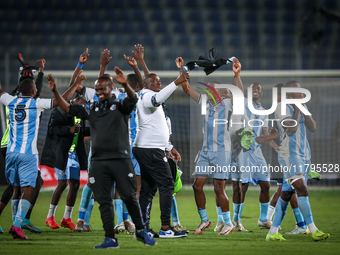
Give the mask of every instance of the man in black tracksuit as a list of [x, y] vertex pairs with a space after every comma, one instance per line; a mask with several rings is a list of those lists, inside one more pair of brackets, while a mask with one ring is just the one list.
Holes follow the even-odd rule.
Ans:
[[114, 226], [114, 217], [111, 193], [113, 181], [116, 181], [117, 189], [129, 212], [136, 227], [135, 239], [143, 242], [147, 245], [155, 245], [156, 241], [149, 236], [143, 224], [139, 207], [136, 199], [135, 176], [129, 152], [130, 151], [128, 125], [128, 119], [137, 102], [137, 98], [133, 90], [126, 82], [125, 76], [117, 66], [115, 70], [117, 77], [113, 77], [125, 88], [128, 97], [123, 100], [119, 100], [111, 93], [113, 86], [111, 79], [107, 76], [101, 76], [95, 83], [95, 90], [100, 102], [93, 102], [87, 110], [84, 106], [71, 105], [62, 98], [56, 88], [53, 78], [49, 81], [49, 85], [60, 107], [67, 113], [72, 116], [76, 116], [84, 119], [88, 119], [90, 123], [92, 142], [92, 153], [91, 164], [89, 174], [89, 180], [95, 196], [98, 202], [106, 238], [103, 243], [94, 248], [119, 248], [115, 235]]

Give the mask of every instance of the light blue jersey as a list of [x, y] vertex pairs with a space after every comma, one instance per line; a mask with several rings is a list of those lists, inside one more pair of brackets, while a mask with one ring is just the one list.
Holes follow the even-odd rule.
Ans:
[[39, 118], [42, 112], [46, 109], [52, 108], [53, 99], [34, 99], [30, 97], [14, 97], [6, 93], [0, 94], [0, 101], [9, 108], [10, 125], [9, 144], [8, 142], [7, 152], [12, 152], [28, 154], [38, 154], [37, 143], [38, 134], [39, 126], [40, 119]]
[[[246, 121], [247, 128], [253, 130], [254, 134], [254, 140], [252, 144], [250, 145], [250, 149], [254, 151], [259, 148], [260, 148], [261, 144], [258, 144], [255, 139], [260, 136], [262, 136], [262, 129], [268, 129], [268, 116], [266, 115], [256, 115], [250, 111], [249, 107], [248, 109], [247, 99], [245, 99], [246, 109], [245, 117]], [[260, 103], [258, 105], [253, 102], [253, 105], [255, 109], [260, 110], [265, 110]]]
[[[214, 152], [221, 151], [231, 151], [231, 142], [229, 130], [229, 123], [232, 112], [232, 101], [229, 97], [225, 99], [222, 99], [222, 106], [219, 101], [215, 106], [211, 105], [209, 101], [207, 101], [207, 108], [206, 115], [203, 116], [203, 129], [204, 137], [202, 151], [210, 151]], [[223, 120], [227, 121], [224, 125]]]
[[286, 115], [281, 115], [281, 109], [282, 105], [279, 103], [275, 112], [276, 119], [279, 119], [278, 125], [280, 134], [280, 147], [278, 153], [279, 157], [289, 159], [294, 158], [302, 160], [307, 161], [311, 159], [311, 152], [309, 144], [307, 138], [307, 131], [305, 123], [305, 118], [300, 114], [299, 120], [299, 124], [296, 133], [289, 133], [289, 131], [283, 127], [282, 122], [285, 119], [293, 119], [294, 113], [294, 108], [290, 105], [286, 105]]
[[[263, 129], [268, 129], [268, 115], [257, 115], [251, 112], [248, 106], [247, 102], [247, 98], [245, 98], [245, 109], [246, 109], [244, 117], [246, 121], [246, 128], [253, 130], [254, 134], [254, 141], [250, 146], [250, 150], [244, 153], [239, 167], [241, 172], [242, 179], [242, 183], [246, 183], [251, 182], [256, 185], [261, 181], [270, 181], [270, 175], [267, 169], [267, 164], [261, 149], [261, 144], [256, 143], [256, 137], [262, 136]], [[260, 103], [258, 104], [252, 102], [255, 109], [260, 110], [265, 110]], [[248, 172], [250, 171], [250, 177]]]
[[[134, 109], [130, 114], [129, 123], [128, 128], [129, 126], [129, 130], [130, 144], [131, 145], [133, 144], [136, 136], [136, 110]], [[119, 93], [118, 99], [125, 99], [127, 95], [125, 94], [127, 93], [121, 93], [120, 95]], [[138, 95], [139, 96], [140, 96], [139, 92]]]

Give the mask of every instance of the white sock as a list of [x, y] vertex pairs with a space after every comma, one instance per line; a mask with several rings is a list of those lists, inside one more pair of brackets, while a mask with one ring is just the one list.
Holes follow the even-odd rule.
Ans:
[[62, 218], [67, 219], [71, 218], [73, 209], [75, 207], [71, 206], [67, 206], [67, 204], [65, 208], [64, 217]]
[[55, 216], [55, 212], [57, 207], [57, 205], [54, 205], [50, 204], [49, 213], [48, 211], [47, 219], [53, 216]]
[[173, 226], [176, 226], [180, 223], [177, 222], [173, 222]]
[[270, 231], [269, 229], [269, 234], [272, 235], [278, 233], [279, 228], [277, 227], [271, 226]]
[[275, 207], [271, 206], [269, 206], [267, 217], [268, 220], [272, 221], [273, 216], [275, 211]]
[[315, 222], [311, 223], [308, 225], [308, 227], [312, 235], [314, 234], [314, 233], [317, 229], [317, 228], [314, 223]]

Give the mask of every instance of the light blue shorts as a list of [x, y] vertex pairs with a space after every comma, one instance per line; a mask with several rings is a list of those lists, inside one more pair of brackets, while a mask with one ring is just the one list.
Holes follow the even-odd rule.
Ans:
[[305, 179], [306, 185], [307, 185], [308, 176], [309, 174], [311, 161], [309, 160], [303, 160], [295, 158], [288, 158], [290, 159], [284, 158], [280, 158], [279, 156], [279, 162], [282, 167], [284, 176], [282, 191], [292, 191], [296, 192], [292, 185], [291, 185], [287, 183], [287, 179], [294, 175], [301, 174], [303, 174]]
[[206, 151], [201, 151], [196, 165], [194, 174], [192, 175], [199, 176], [203, 176], [212, 177], [215, 179], [224, 180], [228, 179], [231, 157], [231, 152], [220, 151], [216, 152]]
[[140, 167], [137, 161], [132, 152], [133, 145], [130, 145], [130, 152], [132, 164], [134, 169], [135, 173], [136, 176], [140, 176], [141, 175], [140, 168]]
[[56, 173], [57, 179], [58, 180], [67, 180], [72, 179], [79, 180], [80, 178], [80, 166], [78, 158], [76, 152], [69, 152], [69, 155], [67, 165], [65, 171], [61, 170], [57, 168], [54, 168]]
[[234, 162], [233, 159], [235, 151], [232, 151], [231, 154], [231, 165], [229, 173], [229, 178], [231, 178], [233, 182], [234, 181], [248, 180], [251, 178], [251, 174], [250, 170], [244, 169], [242, 172], [241, 170], [239, 166], [240, 166], [243, 161], [244, 154], [243, 150], [241, 150], [237, 158], [237, 162]]
[[26, 154], [14, 152], [6, 152], [6, 171], [5, 173], [7, 182], [12, 184], [14, 186], [18, 186], [23, 187], [30, 186], [35, 187], [39, 168], [38, 164], [39, 160], [38, 158], [38, 154]]
[[251, 182], [255, 185], [259, 184], [259, 181], [270, 181], [270, 175], [268, 167], [265, 159], [260, 148], [258, 148], [254, 151], [252, 150], [245, 152], [244, 153], [243, 158], [243, 162], [244, 163], [240, 164], [240, 168], [241, 172], [245, 172], [250, 171], [251, 173], [251, 178], [242, 178], [242, 183], [247, 183]]

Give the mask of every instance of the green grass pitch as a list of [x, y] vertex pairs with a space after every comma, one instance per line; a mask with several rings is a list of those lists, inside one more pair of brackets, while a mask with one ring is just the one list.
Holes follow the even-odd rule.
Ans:
[[[310, 198], [314, 219], [318, 228], [331, 234], [330, 238], [321, 242], [313, 242], [310, 235], [284, 235], [288, 241], [282, 242], [268, 242], [264, 239], [269, 230], [261, 230], [256, 226], [259, 214], [258, 190], [248, 190], [242, 221], [248, 232], [234, 232], [227, 236], [219, 236], [212, 231], [217, 221], [214, 192], [210, 190], [206, 191], [207, 208], [208, 216], [213, 224], [212, 228], [207, 229], [200, 235], [193, 235], [192, 231], [199, 225], [200, 221], [194, 200], [193, 191], [189, 190], [183, 190], [176, 195], [178, 205], [181, 224], [186, 226], [190, 231], [187, 238], [159, 240], [157, 245], [153, 247], [147, 247], [134, 239], [132, 235], [121, 233], [116, 236], [121, 249], [112, 250], [94, 250], [94, 246], [99, 244], [105, 239], [97, 203], [95, 203], [90, 224], [93, 231], [86, 233], [76, 233], [64, 228], [53, 230], [45, 226], [45, 221], [49, 206], [52, 192], [41, 192], [36, 205], [31, 216], [31, 222], [43, 231], [42, 235], [25, 232], [32, 240], [14, 240], [8, 231], [11, 225], [11, 210], [9, 204], [0, 217], [0, 223], [5, 232], [0, 237], [0, 255], [6, 255], [13, 254], [17, 255], [22, 254], [46, 255], [51, 254], [68, 255], [101, 254], [145, 254], [149, 255], [156, 254], [217, 254], [289, 254], [339, 254], [340, 246], [340, 221], [339, 217], [340, 207], [340, 191], [320, 191], [314, 190], [310, 191]], [[151, 226], [154, 230], [158, 230], [160, 226], [159, 200], [157, 195], [153, 202]], [[289, 208], [280, 232], [284, 233], [294, 229], [295, 223], [291, 208]], [[66, 192], [65, 190], [56, 212], [56, 220], [60, 224], [65, 208]], [[79, 192], [72, 218], [75, 223], [77, 219], [81, 190]], [[232, 192], [227, 189], [227, 193], [231, 198]], [[231, 202], [230, 207], [232, 216], [233, 215]], [[1, 195], [4, 189], [0, 189]], [[273, 187], [271, 193], [275, 192]]]

